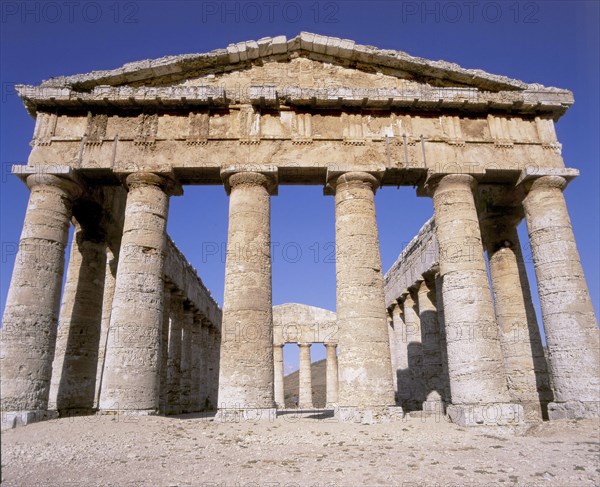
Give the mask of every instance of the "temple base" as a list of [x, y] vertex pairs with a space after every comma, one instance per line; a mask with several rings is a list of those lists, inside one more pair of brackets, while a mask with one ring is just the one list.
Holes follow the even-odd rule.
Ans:
[[2, 412], [1, 427], [2, 431], [37, 422], [50, 420], [58, 418], [58, 411], [42, 410], [37, 410], [35, 411], [20, 411]]
[[446, 412], [451, 422], [463, 427], [480, 426], [510, 426], [522, 424], [525, 420], [525, 415], [522, 405], [513, 403], [494, 403], [490, 404], [476, 404], [454, 405], [447, 405]]
[[600, 402], [593, 402], [567, 401], [562, 403], [554, 402], [550, 402], [548, 405], [548, 416], [550, 420], [569, 419], [594, 419], [600, 417]]
[[401, 406], [395, 406], [368, 407], [346, 406], [340, 406], [335, 409], [334, 416], [339, 422], [369, 424], [382, 423], [386, 423], [398, 421], [402, 421], [404, 415]]
[[231, 423], [265, 421], [275, 421], [277, 414], [277, 408], [219, 408], [214, 418], [214, 422]]

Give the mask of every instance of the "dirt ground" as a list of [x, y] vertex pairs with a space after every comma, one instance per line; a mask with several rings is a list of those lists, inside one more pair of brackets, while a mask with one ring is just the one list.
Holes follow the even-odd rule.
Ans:
[[527, 426], [518, 430], [483, 427], [465, 429], [449, 423], [443, 418], [411, 418], [395, 423], [371, 425], [337, 423], [333, 418], [315, 419], [286, 414], [273, 421], [233, 423], [215, 423], [210, 418], [196, 416], [127, 418], [115, 416], [95, 416], [58, 419], [2, 432], [2, 481], [5, 486], [137, 486], [284, 487], [400, 486], [405, 487], [600, 486], [600, 431], [598, 421], [560, 421]]

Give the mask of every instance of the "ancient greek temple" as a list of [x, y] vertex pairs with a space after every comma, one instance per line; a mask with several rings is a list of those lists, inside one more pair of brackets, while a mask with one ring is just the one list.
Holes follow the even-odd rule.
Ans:
[[[1, 338], [1, 401], [3, 428], [65, 414], [174, 414], [216, 410], [217, 421], [271, 418], [284, 406], [282, 346], [294, 342], [301, 348], [299, 407], [311, 409], [310, 344], [323, 343], [327, 348], [327, 405], [340, 421], [393, 421], [408, 412], [441, 413], [460, 425], [516, 424], [533, 419], [599, 417], [600, 376], [598, 327], [562, 191], [579, 171], [565, 166], [554, 125], [574, 101], [571, 92], [368, 46], [305, 32], [289, 40], [282, 36], [239, 43], [215, 51], [129, 63], [117, 69], [51, 79], [36, 86], [16, 87], [36, 126], [27, 163], [12, 169], [31, 191], [4, 314]], [[281, 185], [322, 185], [325, 196], [335, 199], [336, 312], [295, 304], [273, 307], [270, 244], [270, 201]], [[170, 198], [180, 196], [187, 185], [222, 185], [230, 199], [223, 310], [166, 233]], [[374, 194], [381, 186], [401, 186], [433, 201], [434, 216], [400, 255], [385, 277], [382, 272]], [[529, 286], [516, 226], [525, 219], [538, 286]], [[532, 291], [540, 295], [542, 335], [532, 304]], [[74, 228], [65, 277], [65, 256], [71, 224]]]

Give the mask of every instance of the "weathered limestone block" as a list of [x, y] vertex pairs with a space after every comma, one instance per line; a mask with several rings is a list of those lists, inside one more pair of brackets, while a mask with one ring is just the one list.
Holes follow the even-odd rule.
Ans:
[[41, 419], [47, 415], [48, 400], [55, 346], [64, 264], [64, 252], [67, 242], [73, 199], [80, 194], [80, 187], [68, 179], [46, 174], [33, 174], [27, 177], [27, 184], [31, 191], [15, 264], [6, 303], [0, 340], [2, 355], [0, 359], [2, 424], [3, 428]]
[[107, 256], [105, 239], [102, 231], [98, 228], [87, 228], [78, 223], [73, 236], [60, 317], [50, 391], [49, 408], [58, 410], [61, 415], [92, 411], [94, 406], [99, 345], [101, 330], [103, 299]]
[[399, 395], [402, 399], [401, 405], [406, 410], [419, 410], [423, 408], [423, 403], [426, 399], [423, 366], [423, 349], [421, 331], [421, 326], [418, 307], [413, 296], [416, 294], [414, 290], [410, 290], [405, 296], [403, 302], [403, 307], [404, 329], [402, 335], [402, 343], [399, 345], [404, 348], [401, 352], [401, 362], [398, 366], [397, 370]]
[[[388, 339], [386, 310], [384, 302], [383, 285], [374, 199], [374, 195], [379, 181], [369, 173], [351, 172], [340, 175], [329, 182], [335, 193], [336, 239], [336, 288], [337, 316], [339, 328], [339, 387], [338, 398], [340, 419], [355, 420], [360, 416], [377, 417], [377, 413], [371, 414], [366, 411], [374, 409], [386, 409], [394, 404], [394, 394], [391, 376], [391, 361]], [[342, 409], [352, 410], [347, 415]]]
[[311, 344], [305, 343], [299, 343], [300, 354], [299, 367], [299, 402], [298, 407], [301, 409], [313, 409], [312, 390], [311, 365], [310, 350]]
[[562, 191], [567, 183], [564, 178], [557, 176], [543, 176], [524, 183], [528, 192], [523, 202], [537, 279], [542, 314], [548, 349], [550, 371], [554, 385], [554, 402], [548, 406], [550, 419], [566, 417], [597, 417], [600, 413], [600, 340], [598, 327], [582, 267], [564, 197]]
[[184, 300], [182, 293], [178, 290], [174, 290], [171, 295], [171, 316], [169, 332], [168, 352], [167, 393], [167, 414], [179, 414], [182, 412], [181, 403], [181, 377], [182, 341], [183, 329], [185, 321]]
[[443, 407], [445, 388], [443, 379], [442, 358], [440, 342], [440, 330], [437, 315], [435, 285], [432, 276], [425, 276], [419, 286], [417, 294], [419, 315], [421, 327], [422, 353], [422, 372], [425, 400], [423, 404], [423, 410], [442, 411]]
[[275, 407], [273, 383], [274, 378], [272, 312], [272, 291], [270, 245], [270, 178], [260, 173], [240, 172], [229, 176], [227, 183], [230, 187], [229, 225], [226, 262], [219, 386], [219, 409], [271, 409]]
[[495, 218], [486, 225], [484, 238], [487, 247], [496, 318], [498, 324], [509, 393], [512, 401], [522, 404], [527, 420], [540, 420], [547, 415], [547, 405], [552, 399], [552, 392], [550, 387], [547, 366], [526, 272], [517, 229], [518, 219], [513, 214]]
[[273, 345], [274, 363], [274, 395], [277, 408], [285, 408], [284, 385], [284, 370], [283, 349], [283, 345]]
[[[467, 174], [447, 174], [430, 177], [428, 184], [433, 195], [436, 229], [440, 255], [439, 260], [443, 296], [448, 362], [452, 401], [452, 405], [446, 409], [453, 420], [465, 425], [479, 424], [478, 422], [497, 424], [512, 423], [523, 419], [511, 411], [519, 411], [520, 406], [508, 404], [510, 400], [508, 393], [501, 349], [483, 252], [478, 217], [473, 195], [474, 177]], [[495, 415], [481, 413], [481, 407], [499, 412]]]
[[331, 408], [335, 408], [338, 403], [338, 363], [336, 351], [337, 345], [334, 343], [325, 343], [326, 351], [326, 407]]
[[166, 243], [166, 227], [170, 195], [176, 187], [171, 179], [151, 173], [133, 173], [127, 177], [128, 192], [111, 319], [100, 405], [101, 410], [109, 411], [120, 410], [153, 413], [159, 410], [160, 337], [163, 320], [163, 302], [164, 298], [163, 279]]
[[194, 322], [194, 310], [187, 301], [184, 306], [181, 343], [181, 365], [180, 396], [181, 413], [187, 413], [191, 411], [191, 383], [192, 361], [192, 337]]

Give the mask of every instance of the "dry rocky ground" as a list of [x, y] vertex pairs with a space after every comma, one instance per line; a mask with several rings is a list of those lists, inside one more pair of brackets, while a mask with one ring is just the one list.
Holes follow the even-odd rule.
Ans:
[[5, 486], [216, 486], [221, 487], [238, 486], [401, 486], [405, 487], [546, 486], [600, 486], [600, 449], [598, 421], [560, 421], [527, 426], [519, 430], [488, 428], [464, 429], [448, 423], [443, 418], [423, 420], [413, 417], [397, 423], [371, 425], [335, 423], [333, 419], [315, 419], [286, 415], [273, 421], [233, 423], [216, 423], [209, 419], [196, 416], [123, 418], [110, 416], [63, 418], [2, 432], [2, 479]]

